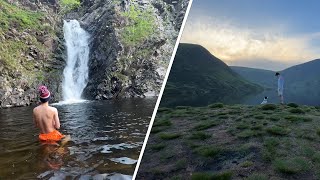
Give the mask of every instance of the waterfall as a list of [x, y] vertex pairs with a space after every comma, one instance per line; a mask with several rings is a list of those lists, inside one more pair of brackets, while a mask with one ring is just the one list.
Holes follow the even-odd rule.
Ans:
[[89, 49], [88, 42], [89, 38], [89, 34], [85, 30], [81, 28], [79, 22], [76, 20], [65, 21], [64, 19], [64, 24], [63, 28], [64, 34], [65, 44], [67, 48], [67, 60], [66, 66], [63, 72], [64, 77], [62, 86], [63, 96], [63, 101], [74, 101], [81, 100], [81, 95], [88, 82], [88, 69]]

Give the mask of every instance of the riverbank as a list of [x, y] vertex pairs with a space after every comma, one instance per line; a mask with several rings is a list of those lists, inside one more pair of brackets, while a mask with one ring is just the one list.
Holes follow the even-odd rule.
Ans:
[[310, 106], [300, 106], [296, 104], [280, 105], [269, 104], [264, 106], [232, 105], [225, 105], [217, 103], [204, 107], [191, 107], [159, 108], [138, 173], [138, 179], [252, 179], [315, 179], [320, 178], [320, 108]]

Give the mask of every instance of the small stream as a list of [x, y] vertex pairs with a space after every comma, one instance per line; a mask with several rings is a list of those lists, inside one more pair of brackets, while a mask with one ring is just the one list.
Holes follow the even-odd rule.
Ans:
[[151, 117], [156, 99], [131, 99], [112, 101], [86, 101], [82, 103], [54, 105], [58, 110], [61, 123], [61, 127], [60, 132], [71, 135], [72, 140], [63, 147], [59, 148], [53, 145], [44, 145], [39, 142], [38, 137], [39, 130], [34, 127], [32, 120], [32, 111], [33, 107], [25, 107], [6, 109], [0, 109], [0, 179], [93, 179], [131, 179], [132, 177]]

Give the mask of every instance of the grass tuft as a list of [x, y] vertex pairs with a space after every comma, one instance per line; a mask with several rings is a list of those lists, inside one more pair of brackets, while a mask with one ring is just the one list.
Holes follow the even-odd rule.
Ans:
[[262, 106], [261, 109], [264, 110], [273, 110], [277, 109], [277, 106], [274, 104], [266, 104]]
[[204, 121], [200, 123], [193, 128], [196, 130], [203, 130], [208, 129], [215, 126], [219, 125], [220, 122], [218, 121], [212, 120], [210, 121]]
[[298, 108], [293, 108], [288, 111], [295, 114], [304, 114], [305, 113], [302, 109]]
[[209, 108], [223, 108], [224, 106], [224, 104], [222, 103], [216, 103], [208, 105]]
[[197, 149], [196, 147], [195, 152], [198, 154], [205, 157], [211, 157], [211, 158], [215, 157], [221, 153], [222, 151], [222, 149], [217, 147], [211, 146], [203, 146], [198, 148]]
[[190, 139], [200, 140], [204, 140], [210, 138], [211, 136], [212, 135], [202, 132], [194, 132], [190, 137]]
[[230, 180], [232, 177], [232, 172], [227, 171], [227, 172], [214, 173], [204, 172], [197, 172], [192, 174], [191, 176], [191, 180]]
[[174, 133], [162, 133], [158, 136], [162, 139], [165, 140], [170, 140], [179, 138], [181, 135], [182, 134]]
[[285, 135], [289, 133], [289, 130], [285, 128], [278, 126], [274, 126], [270, 127], [266, 129], [268, 133], [275, 135]]
[[307, 171], [310, 167], [308, 162], [305, 158], [301, 157], [293, 157], [295, 158], [283, 159], [276, 159], [273, 164], [276, 170], [282, 173], [289, 174], [295, 174]]
[[295, 108], [299, 107], [299, 105], [295, 103], [288, 103], [287, 106]]

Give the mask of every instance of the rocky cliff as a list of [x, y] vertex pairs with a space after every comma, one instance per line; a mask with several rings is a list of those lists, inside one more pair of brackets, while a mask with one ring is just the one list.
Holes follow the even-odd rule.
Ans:
[[82, 95], [88, 99], [109, 99], [119, 97], [137, 97], [154, 96], [158, 94], [184, 15], [188, 4], [187, 0], [178, 1], [168, 0], [138, 0], [134, 1], [124, 0], [119, 1], [113, 0], [82, 0], [76, 7], [62, 4], [70, 1], [42, 0], [30, 0], [8, 1], [0, 0], [0, 98], [0, 107], [23, 106], [37, 102], [36, 89], [39, 84], [46, 84], [51, 89], [53, 96], [53, 101], [61, 101], [61, 91], [62, 73], [65, 63], [65, 52], [63, 42], [62, 19], [75, 19], [79, 20], [83, 28], [91, 34], [90, 45], [89, 82]]
[[0, 107], [22, 106], [29, 105], [37, 101], [36, 87], [40, 84], [47, 84], [53, 91], [53, 100], [59, 99], [60, 90], [61, 70], [64, 64], [63, 59], [55, 54], [63, 54], [63, 46], [59, 39], [61, 32], [59, 26], [60, 19], [56, 12], [56, 6], [45, 0], [32, 2], [27, 0], [15, 1], [10, 0], [8, 1], [0, 0]]
[[188, 4], [188, 0], [180, 1], [166, 1], [160, 0], [140, 1], [130, 1], [126, 0], [118, 1], [84, 0], [81, 8], [77, 14], [85, 29], [92, 35], [91, 44], [89, 82], [84, 92], [84, 97], [91, 99], [108, 99], [118, 97], [138, 97], [153, 96], [157, 95], [160, 89], [174, 45], [176, 39]]

